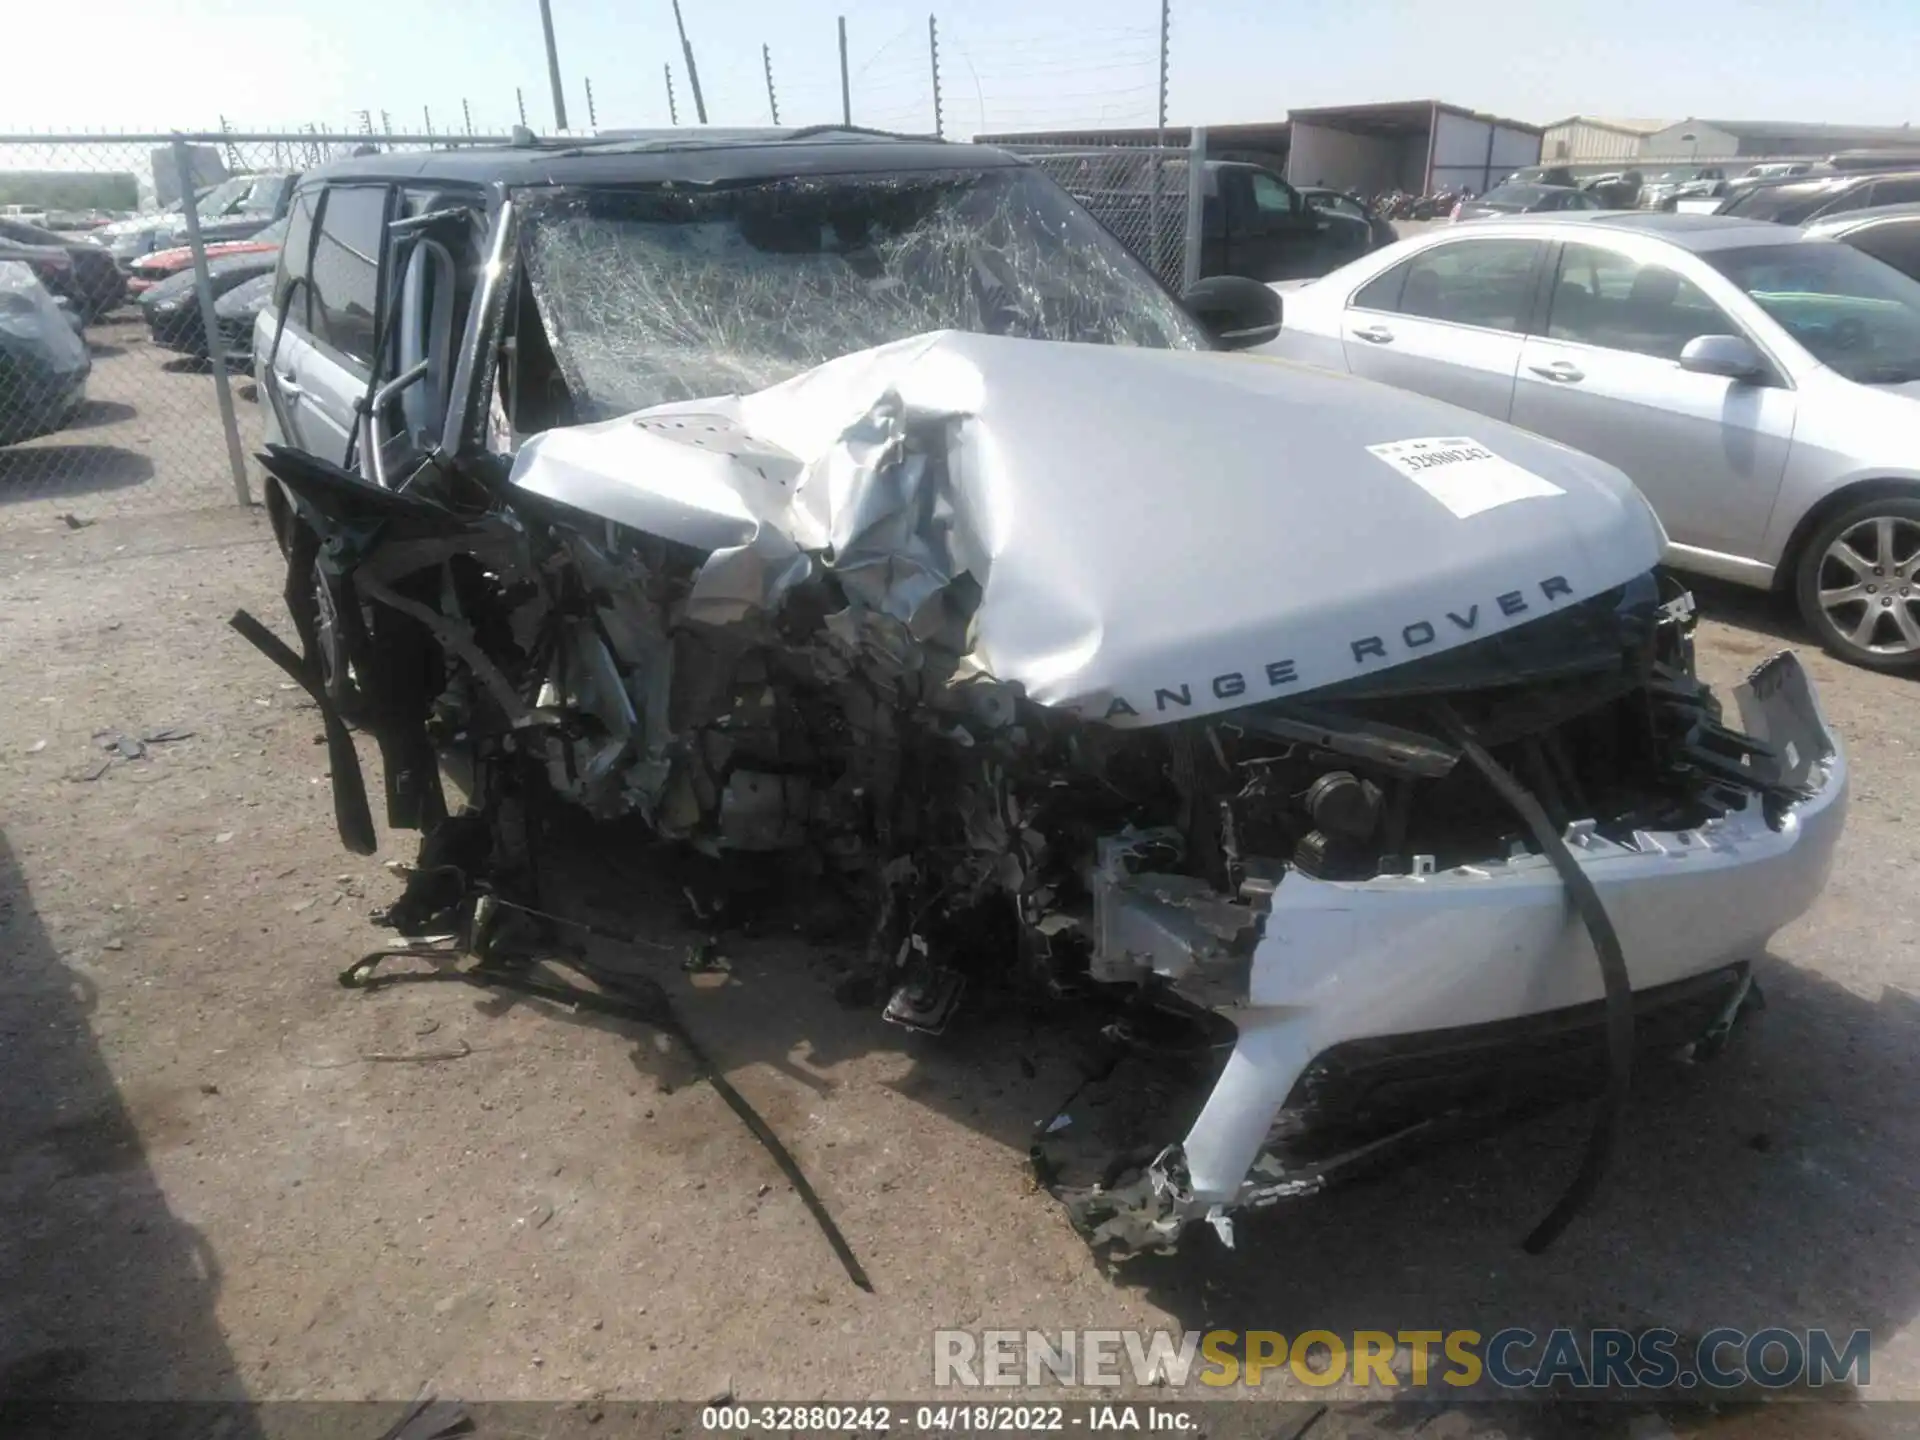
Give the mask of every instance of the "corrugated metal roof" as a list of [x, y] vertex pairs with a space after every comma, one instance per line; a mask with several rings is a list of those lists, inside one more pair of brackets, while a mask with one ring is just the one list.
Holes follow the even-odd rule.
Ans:
[[1708, 126], [1737, 138], [1768, 137], [1845, 140], [1856, 139], [1914, 140], [1918, 133], [1909, 125], [1855, 125], [1821, 122], [1768, 122], [1734, 121], [1689, 117], [1684, 123]]
[[1666, 119], [1603, 117], [1576, 115], [1551, 122], [1543, 128], [1550, 130], [1573, 125], [1582, 125], [1637, 136], [1646, 136], [1667, 128], [1677, 122]]

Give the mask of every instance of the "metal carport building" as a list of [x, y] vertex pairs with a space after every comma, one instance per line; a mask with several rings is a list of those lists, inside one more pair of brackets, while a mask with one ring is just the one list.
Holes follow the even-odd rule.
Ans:
[[1287, 178], [1297, 185], [1324, 185], [1371, 195], [1397, 190], [1418, 194], [1467, 188], [1480, 195], [1516, 168], [1539, 163], [1543, 128], [1432, 100], [1300, 109], [1290, 112], [1291, 140]]

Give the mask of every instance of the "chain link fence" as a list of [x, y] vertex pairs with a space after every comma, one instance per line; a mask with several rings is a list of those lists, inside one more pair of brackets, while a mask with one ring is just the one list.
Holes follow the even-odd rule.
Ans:
[[252, 318], [266, 298], [294, 179], [305, 170], [360, 152], [505, 142], [506, 137], [327, 134], [311, 131], [247, 134], [0, 135], [0, 530], [187, 509], [259, 498], [247, 462], [262, 442], [260, 402], [250, 374]]
[[1000, 143], [996, 147], [1020, 154], [1045, 171], [1172, 290], [1181, 291], [1200, 277], [1205, 176], [1205, 130], [1196, 129], [1197, 142], [1191, 147], [1165, 147], [1146, 142], [1074, 147]]
[[[187, 509], [258, 498], [249, 458], [262, 444], [261, 401], [250, 373], [252, 319], [267, 299], [293, 183], [303, 171], [358, 152], [507, 143], [503, 136], [329, 134], [309, 132], [87, 135], [0, 134], [0, 530]], [[1176, 292], [1199, 276], [1203, 167], [1189, 163], [1189, 150], [1144, 144], [1074, 148], [1013, 145], [1053, 177]]]

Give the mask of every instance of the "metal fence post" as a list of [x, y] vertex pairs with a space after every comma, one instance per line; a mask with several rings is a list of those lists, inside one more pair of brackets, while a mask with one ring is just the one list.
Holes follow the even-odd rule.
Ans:
[[1203, 125], [1191, 128], [1187, 165], [1187, 206], [1184, 242], [1183, 290], [1194, 286], [1201, 277], [1202, 252], [1204, 224], [1205, 168], [1207, 149], [1207, 130]]
[[194, 173], [186, 139], [176, 132], [172, 140], [172, 151], [183, 194], [183, 211], [195, 275], [196, 295], [209, 354], [236, 499], [241, 506], [251, 505], [245, 462], [223, 350], [220, 344], [213, 292], [199, 220]]

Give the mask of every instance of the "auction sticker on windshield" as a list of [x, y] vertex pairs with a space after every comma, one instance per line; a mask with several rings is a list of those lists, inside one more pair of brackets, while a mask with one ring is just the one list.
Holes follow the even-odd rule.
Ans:
[[1365, 447], [1369, 452], [1408, 477], [1458, 517], [1465, 518], [1518, 500], [1565, 494], [1560, 487], [1501, 457], [1481, 443], [1465, 436], [1411, 439]]

